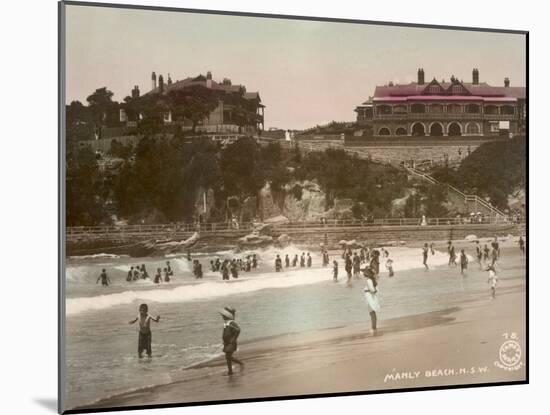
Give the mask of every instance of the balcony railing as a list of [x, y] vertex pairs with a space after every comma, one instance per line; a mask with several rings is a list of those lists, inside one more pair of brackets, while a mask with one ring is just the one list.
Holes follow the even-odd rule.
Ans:
[[[377, 114], [374, 116], [374, 120], [398, 120], [409, 119], [420, 120], [425, 119], [432, 120], [437, 119], [460, 120], [479, 120], [483, 118], [483, 115], [478, 113], [454, 113], [448, 112], [432, 113], [429, 112], [425, 113], [413, 113], [391, 114]], [[512, 116], [507, 116], [506, 120]]]

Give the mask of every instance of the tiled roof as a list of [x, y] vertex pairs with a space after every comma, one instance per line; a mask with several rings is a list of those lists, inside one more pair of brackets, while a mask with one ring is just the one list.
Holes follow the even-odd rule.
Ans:
[[[526, 95], [526, 87], [499, 87], [491, 86], [486, 83], [480, 83], [475, 85], [471, 83], [461, 83], [473, 96], [484, 97], [506, 97], [524, 99]], [[377, 86], [374, 93], [374, 98], [402, 97], [421, 96], [424, 90], [430, 82], [420, 85], [414, 81], [408, 84], [404, 84]], [[438, 82], [445, 89], [449, 88], [452, 84], [449, 82]], [[439, 95], [450, 98], [450, 95]], [[423, 95], [424, 98], [429, 95]]]
[[513, 97], [487, 97], [475, 95], [412, 95], [410, 96], [396, 96], [376, 97], [372, 98], [374, 102], [396, 102], [419, 101], [467, 101], [489, 101], [494, 102], [498, 101], [509, 102], [515, 102], [517, 99]]

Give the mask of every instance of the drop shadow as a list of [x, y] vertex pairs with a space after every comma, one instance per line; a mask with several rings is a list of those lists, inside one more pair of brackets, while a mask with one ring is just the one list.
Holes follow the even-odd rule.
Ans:
[[41, 406], [55, 413], [57, 413], [58, 409], [57, 403], [58, 405], [57, 399], [53, 398], [35, 398], [34, 401]]

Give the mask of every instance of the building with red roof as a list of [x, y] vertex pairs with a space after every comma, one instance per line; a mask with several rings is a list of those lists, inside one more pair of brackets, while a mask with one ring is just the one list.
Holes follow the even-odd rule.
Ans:
[[356, 107], [357, 121], [359, 125], [372, 125], [373, 136], [476, 136], [481, 137], [508, 134], [520, 134], [525, 132], [526, 110], [526, 87], [510, 87], [510, 80], [505, 77], [503, 87], [492, 86], [484, 82], [479, 82], [479, 70], [475, 67], [472, 72], [472, 83], [464, 82], [452, 76], [449, 82], [433, 80], [429, 82], [424, 81], [424, 70], [420, 67], [417, 74], [417, 81], [406, 84], [390, 84], [375, 87], [374, 95], [362, 104]]

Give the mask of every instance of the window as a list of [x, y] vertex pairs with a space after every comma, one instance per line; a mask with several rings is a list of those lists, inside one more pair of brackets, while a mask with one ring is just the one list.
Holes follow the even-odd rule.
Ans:
[[470, 114], [476, 114], [480, 113], [480, 106], [477, 104], [468, 104], [466, 107], [466, 112]]
[[423, 104], [413, 104], [411, 107], [411, 113], [425, 113], [426, 111], [425, 105]]
[[400, 127], [396, 129], [395, 134], [395, 135], [400, 136], [408, 135], [407, 134], [406, 128]]
[[478, 123], [476, 123], [470, 122], [472, 123], [468, 123], [466, 129], [466, 133], [470, 135], [479, 135], [480, 133], [480, 128]]
[[377, 107], [377, 114], [382, 115], [387, 115], [392, 113], [392, 110], [390, 106], [386, 105], [381, 105]]
[[499, 113], [498, 109], [499, 108], [494, 105], [488, 105], [484, 107], [484, 113], [487, 115], [496, 115]]
[[447, 112], [450, 113], [456, 114], [458, 113], [462, 113], [462, 106], [457, 104], [449, 104], [447, 107]]
[[515, 109], [513, 106], [509, 105], [506, 105], [501, 107], [501, 114], [506, 115], [514, 115], [515, 111]]

